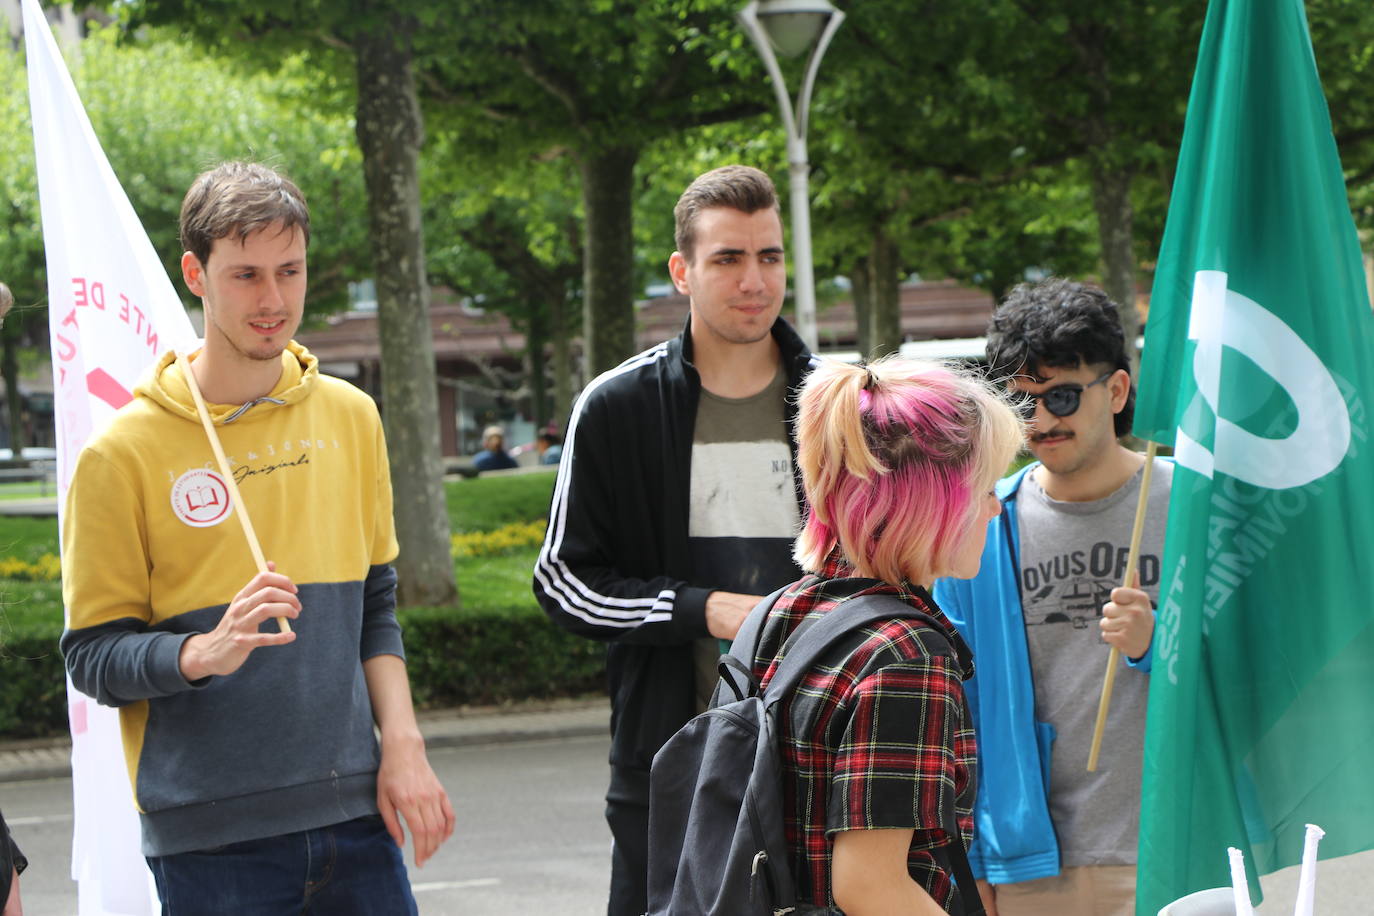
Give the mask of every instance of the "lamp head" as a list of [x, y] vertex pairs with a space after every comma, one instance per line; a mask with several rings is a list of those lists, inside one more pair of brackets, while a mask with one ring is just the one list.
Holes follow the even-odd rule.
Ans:
[[783, 57], [795, 57], [805, 52], [813, 46], [829, 19], [838, 10], [827, 0], [758, 0], [756, 14], [775, 51]]

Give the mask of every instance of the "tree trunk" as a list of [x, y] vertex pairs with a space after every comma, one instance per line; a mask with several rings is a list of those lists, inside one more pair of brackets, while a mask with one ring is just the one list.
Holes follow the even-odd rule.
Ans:
[[1139, 332], [1139, 319], [1136, 307], [1136, 269], [1133, 245], [1133, 210], [1130, 197], [1132, 171], [1121, 167], [1114, 167], [1096, 157], [1090, 164], [1093, 199], [1098, 220], [1100, 244], [1104, 271], [1104, 289], [1117, 305], [1134, 375], [1138, 369], [1138, 355], [1135, 345]]
[[861, 359], [868, 360], [872, 355], [873, 338], [871, 289], [869, 256], [864, 256], [856, 259], [851, 277], [851, 293], [854, 309], [857, 348]]
[[356, 40], [358, 91], [357, 134], [362, 154], [377, 288], [384, 416], [394, 496], [394, 509], [400, 552], [397, 562], [399, 603], [406, 605], [437, 605], [457, 602], [439, 443], [437, 390], [421, 223], [418, 161], [423, 129], [411, 64], [410, 27], [361, 32]]
[[573, 370], [565, 309], [567, 299], [555, 298], [551, 303], [552, 351], [553, 395], [550, 418], [557, 426], [560, 436], [565, 435], [567, 421], [571, 408], [572, 393], [574, 389]]
[[898, 252], [895, 244], [879, 225], [873, 232], [869, 257], [872, 337], [871, 342], [871, 357], [876, 358], [898, 351], [903, 339], [900, 308], [900, 279], [897, 266]]
[[634, 354], [634, 306], [635, 294], [632, 219], [634, 169], [638, 154], [638, 148], [618, 147], [605, 150], [585, 152], [579, 161], [585, 214], [584, 231], [584, 363], [588, 379], [614, 366]]
[[551, 418], [548, 402], [546, 346], [549, 336], [547, 319], [542, 313], [542, 305], [535, 308], [528, 325], [526, 336], [526, 360], [528, 373], [530, 397], [530, 410], [537, 430], [547, 427]]
[[18, 341], [14, 336], [4, 335], [2, 341], [3, 349], [0, 353], [0, 374], [3, 378], [6, 390], [6, 400], [8, 421], [9, 441], [12, 457], [18, 459], [26, 445], [23, 426], [22, 411], [22, 399], [19, 387], [19, 374], [17, 362]]

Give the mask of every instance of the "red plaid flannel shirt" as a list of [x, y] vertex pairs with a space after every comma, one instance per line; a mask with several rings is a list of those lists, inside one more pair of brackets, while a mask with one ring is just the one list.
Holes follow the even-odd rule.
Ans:
[[956, 891], [947, 857], [943, 807], [953, 803], [965, 848], [972, 837], [976, 744], [961, 682], [973, 673], [971, 654], [957, 632], [923, 587], [853, 579], [854, 569], [833, 555], [819, 576], [809, 576], [797, 583], [777, 602], [765, 624], [753, 670], [765, 686], [781, 660], [780, 648], [799, 626], [833, 609], [848, 594], [891, 594], [937, 620], [959, 659], [928, 655], [917, 634], [925, 622], [897, 619], [865, 627], [847, 637], [812, 671], [782, 708], [787, 840], [793, 853], [792, 868], [802, 901], [834, 906], [830, 868], [833, 833], [847, 829], [914, 829], [908, 864], [911, 875], [947, 910]]

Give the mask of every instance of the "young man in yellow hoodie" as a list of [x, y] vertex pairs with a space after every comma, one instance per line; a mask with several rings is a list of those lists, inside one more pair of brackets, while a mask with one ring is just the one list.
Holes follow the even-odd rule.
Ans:
[[[143, 846], [167, 914], [299, 913], [307, 907], [332, 914], [416, 912], [400, 851], [407, 822], [420, 866], [451, 833], [455, 816], [429, 761], [414, 717], [394, 605], [396, 545], [385, 443], [375, 405], [364, 392], [319, 372], [316, 359], [291, 339], [305, 308], [309, 214], [300, 189], [272, 169], [229, 162], [198, 176], [182, 204], [183, 278], [205, 308], [205, 344], [190, 360], [270, 568], [256, 573], [180, 366], [168, 352], [135, 391], [135, 398], [81, 452], [70, 487], [63, 535], [64, 595], [71, 621], [61, 643], [74, 684], [100, 702], [120, 708], [126, 763], [142, 822]], [[279, 630], [277, 617], [291, 620], [290, 632]]]

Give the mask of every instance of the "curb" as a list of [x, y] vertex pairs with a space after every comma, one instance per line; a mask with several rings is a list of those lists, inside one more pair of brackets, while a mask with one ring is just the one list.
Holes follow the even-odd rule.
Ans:
[[0, 515], [21, 517], [46, 518], [54, 517], [58, 514], [56, 496], [44, 498], [7, 500], [0, 501]]
[[10, 742], [0, 743], [0, 783], [64, 777], [70, 776], [71, 739], [56, 739]]
[[[523, 702], [494, 707], [473, 707], [421, 712], [416, 715], [428, 749], [502, 744], [565, 738], [609, 736], [609, 702], [605, 697]], [[71, 777], [71, 740], [67, 737], [0, 742], [0, 783]]]

